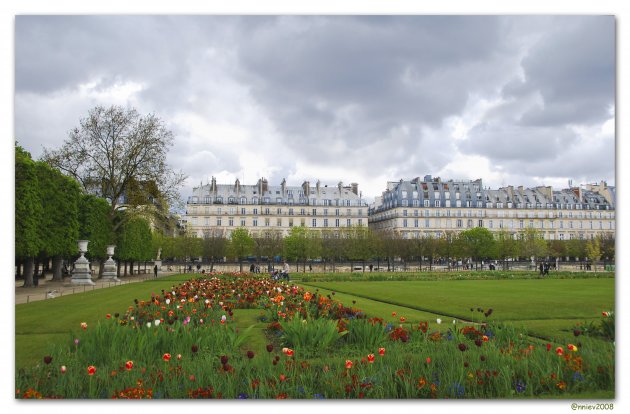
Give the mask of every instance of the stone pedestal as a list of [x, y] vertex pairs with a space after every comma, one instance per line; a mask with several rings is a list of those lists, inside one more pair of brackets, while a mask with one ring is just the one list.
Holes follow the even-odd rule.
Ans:
[[103, 281], [112, 282], [121, 282], [121, 280], [117, 278], [117, 267], [116, 263], [112, 258], [114, 251], [115, 246], [107, 246], [107, 254], [109, 257], [107, 261], [105, 262], [104, 267], [102, 278]]
[[74, 265], [74, 269], [72, 273], [71, 283], [74, 285], [95, 285], [91, 278], [91, 274], [89, 266], [89, 261], [83, 256], [87, 251], [87, 245], [88, 241], [81, 240], [78, 242], [81, 255], [75, 262]]

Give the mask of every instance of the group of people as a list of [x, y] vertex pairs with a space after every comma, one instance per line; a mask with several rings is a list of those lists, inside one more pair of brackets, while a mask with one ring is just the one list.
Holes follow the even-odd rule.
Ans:
[[260, 273], [260, 266], [257, 262], [256, 264], [252, 263], [250, 266], [250, 273]]
[[550, 263], [546, 262], [540, 262], [539, 267], [539, 272], [540, 276], [548, 275], [549, 274], [549, 270], [551, 266]]
[[271, 273], [271, 277], [272, 279], [277, 281], [278, 280], [285, 279], [283, 280], [289, 281], [290, 280], [289, 275], [289, 267], [288, 263], [284, 262], [282, 271], [274, 270]]

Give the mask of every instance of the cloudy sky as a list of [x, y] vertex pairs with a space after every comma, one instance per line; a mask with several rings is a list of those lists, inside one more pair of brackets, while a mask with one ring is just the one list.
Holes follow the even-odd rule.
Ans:
[[545, 184], [558, 187], [602, 180], [615, 185], [615, 43], [616, 19], [612, 16], [403, 16], [16, 16], [15, 24], [15, 137], [37, 159], [45, 148], [58, 148], [88, 110], [97, 105], [127, 105], [162, 118], [176, 137], [168, 158], [171, 166], [189, 176], [183, 196], [189, 195], [192, 187], [215, 176], [219, 183], [254, 183], [260, 176], [277, 185], [285, 177], [289, 185], [299, 185], [305, 180], [330, 184], [357, 182], [366, 199], [382, 194], [387, 182], [430, 174], [444, 178], [483, 179], [486, 186]]

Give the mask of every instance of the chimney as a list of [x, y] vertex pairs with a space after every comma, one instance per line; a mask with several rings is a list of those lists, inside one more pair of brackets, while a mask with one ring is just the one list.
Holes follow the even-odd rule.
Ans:
[[216, 179], [213, 175], [211, 182], [211, 186], [210, 191], [214, 194], [216, 195], [217, 191], [217, 188]]
[[304, 181], [302, 185], [303, 190], [306, 198], [309, 198], [310, 194], [310, 182], [308, 181]]
[[317, 195], [321, 194], [320, 193], [320, 180], [318, 179], [316, 183], [316, 187]]
[[240, 194], [240, 182], [238, 178], [237, 178], [235, 182], [235, 184], [234, 189], [237, 196]]
[[281, 187], [282, 195], [285, 196], [286, 194], [286, 181], [284, 177], [281, 183]]
[[358, 195], [358, 183], [351, 183], [351, 187], [352, 191], [355, 195]]

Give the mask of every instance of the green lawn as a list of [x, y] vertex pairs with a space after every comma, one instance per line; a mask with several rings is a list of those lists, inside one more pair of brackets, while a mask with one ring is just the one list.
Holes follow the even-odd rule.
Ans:
[[[453, 318], [464, 319], [479, 318], [479, 312], [470, 312], [470, 307], [493, 308], [492, 320], [509, 321], [525, 328], [533, 335], [560, 339], [570, 337], [570, 328], [577, 322], [600, 319], [601, 311], [614, 309], [614, 279], [596, 279], [466, 280], [428, 281], [338, 282], [299, 283], [313, 290], [319, 288], [321, 293], [327, 294], [336, 291], [334, 298], [348, 306], [358, 307], [370, 315], [392, 320], [392, 312], [405, 317], [409, 322], [430, 321], [440, 318], [450, 324]], [[134, 299], [144, 300], [187, 279], [191, 275], [177, 275], [61, 297], [56, 299], [15, 306], [15, 330], [16, 368], [39, 362], [50, 346], [60, 340], [66, 340], [70, 332], [79, 328], [81, 322], [94, 324], [108, 313], [123, 313], [134, 303]], [[266, 324], [258, 320], [259, 310], [236, 310], [235, 315], [239, 329], [253, 328], [248, 335], [248, 348], [261, 350], [266, 342], [262, 331]]]
[[491, 320], [509, 322], [526, 328], [530, 334], [548, 338], [564, 339], [572, 335], [571, 327], [577, 323], [601, 320], [601, 311], [614, 310], [614, 279], [532, 279], [528, 280], [475, 280], [413, 281], [339, 282], [313, 282], [300, 284], [311, 289], [319, 288], [321, 293], [334, 291], [337, 299], [347, 304], [356, 299], [356, 306], [369, 314], [391, 319], [391, 312], [403, 315], [410, 321], [441, 319], [450, 322], [453, 318], [477, 321], [484, 316], [475, 310], [479, 307], [483, 309], [493, 308]]

